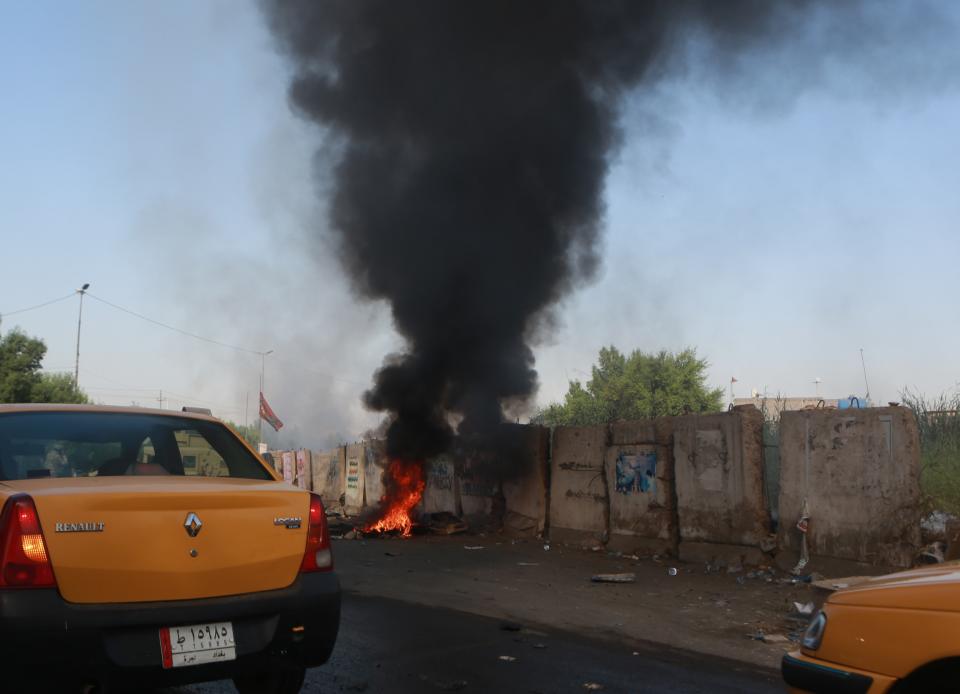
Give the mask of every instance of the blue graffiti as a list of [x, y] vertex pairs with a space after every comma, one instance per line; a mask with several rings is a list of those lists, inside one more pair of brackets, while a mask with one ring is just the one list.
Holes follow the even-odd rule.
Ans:
[[616, 462], [616, 491], [623, 494], [645, 493], [647, 492], [656, 493], [656, 470], [657, 458], [656, 453], [630, 454], [619, 453]]

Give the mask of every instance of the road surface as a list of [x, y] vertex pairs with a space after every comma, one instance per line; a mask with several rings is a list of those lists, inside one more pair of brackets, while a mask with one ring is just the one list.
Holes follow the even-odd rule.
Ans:
[[[445, 609], [425, 607], [387, 599], [345, 594], [340, 637], [330, 664], [309, 671], [303, 693], [429, 694], [436, 692], [544, 694], [601, 691], [607, 694], [646, 692], [692, 693], [696, 692], [763, 693], [784, 691], [777, 673], [691, 653], [545, 629], [541, 630]], [[235, 691], [228, 682], [219, 682], [162, 690], [163, 694], [227, 694]]]

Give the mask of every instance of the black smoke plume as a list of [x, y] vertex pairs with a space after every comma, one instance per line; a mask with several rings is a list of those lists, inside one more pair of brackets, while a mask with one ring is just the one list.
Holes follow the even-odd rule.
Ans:
[[329, 219], [346, 272], [363, 297], [388, 301], [397, 330], [407, 339], [406, 353], [387, 357], [364, 401], [371, 409], [389, 412], [388, 454], [421, 459], [449, 448], [457, 421], [460, 435], [481, 436], [493, 432], [504, 419], [504, 407], [525, 402], [538, 387], [531, 342], [545, 328], [558, 301], [597, 272], [604, 209], [603, 196], [606, 173], [619, 144], [618, 118], [624, 94], [634, 87], [655, 82], [677, 67], [676, 49], [693, 35], [709, 44], [720, 65], [754, 46], [789, 33], [809, 3], [756, 0], [627, 0], [271, 0], [263, 3], [271, 29], [294, 69], [290, 97], [297, 111], [326, 128], [337, 154], [329, 197]]

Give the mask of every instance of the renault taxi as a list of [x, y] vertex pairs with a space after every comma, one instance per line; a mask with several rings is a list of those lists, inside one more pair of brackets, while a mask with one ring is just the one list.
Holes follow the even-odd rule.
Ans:
[[37, 682], [51, 676], [76, 686], [102, 688], [148, 683], [150, 687], [231, 677], [240, 692], [294, 693], [300, 691], [306, 668], [324, 663], [333, 649], [339, 625], [340, 591], [320, 497], [289, 485], [225, 424], [207, 414], [104, 406], [0, 405], [0, 655], [5, 681], [20, 678], [34, 691], [44, 690]]
[[782, 662], [783, 677], [792, 692], [867, 694], [943, 693], [960, 691], [960, 564], [949, 563], [873, 578], [834, 593], [810, 622], [799, 651], [785, 655]]

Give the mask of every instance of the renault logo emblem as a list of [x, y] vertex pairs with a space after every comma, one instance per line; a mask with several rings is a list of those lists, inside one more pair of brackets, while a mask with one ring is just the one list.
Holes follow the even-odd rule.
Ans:
[[195, 512], [190, 512], [187, 516], [184, 525], [187, 534], [191, 537], [196, 537], [202, 528], [202, 522]]

